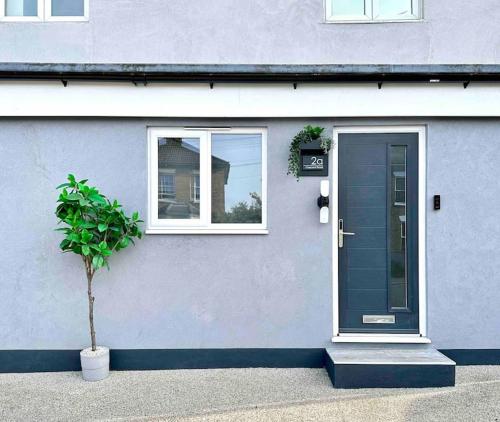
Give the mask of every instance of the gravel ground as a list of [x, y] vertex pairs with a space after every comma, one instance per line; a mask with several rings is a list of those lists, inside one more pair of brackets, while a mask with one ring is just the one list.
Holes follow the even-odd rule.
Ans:
[[0, 374], [0, 421], [100, 420], [105, 421], [123, 420], [132, 421], [310, 421], [443, 421], [485, 421], [500, 422], [500, 366], [457, 367], [457, 386], [453, 388], [434, 389], [334, 390], [325, 371], [321, 369], [249, 369], [130, 372], [113, 372], [108, 379], [98, 383], [87, 383], [82, 380], [80, 373]]

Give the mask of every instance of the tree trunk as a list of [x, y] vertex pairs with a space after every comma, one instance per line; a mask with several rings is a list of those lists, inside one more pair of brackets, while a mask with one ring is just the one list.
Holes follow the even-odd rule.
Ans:
[[93, 307], [95, 298], [92, 295], [92, 281], [94, 273], [93, 271], [91, 262], [86, 262], [86, 267], [88, 286], [88, 293], [89, 311], [89, 315], [90, 331], [91, 339], [92, 351], [96, 351], [96, 339], [94, 327], [93, 314]]

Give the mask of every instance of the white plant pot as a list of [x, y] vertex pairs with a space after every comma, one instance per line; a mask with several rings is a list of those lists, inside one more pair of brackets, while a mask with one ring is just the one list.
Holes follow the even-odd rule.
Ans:
[[108, 377], [109, 373], [109, 363], [110, 361], [109, 348], [105, 347], [100, 347], [98, 346], [94, 352], [91, 348], [84, 349], [80, 353], [83, 379], [87, 381], [99, 381]]

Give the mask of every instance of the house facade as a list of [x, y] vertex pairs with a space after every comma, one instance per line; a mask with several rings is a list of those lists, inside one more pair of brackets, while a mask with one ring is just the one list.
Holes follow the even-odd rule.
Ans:
[[[423, 347], [438, 350], [459, 364], [500, 364], [500, 294], [498, 288], [500, 232], [495, 211], [500, 155], [500, 13], [496, 2], [360, 0], [254, 1], [186, 1], [4, 0], [0, 2], [0, 140], [5, 248], [0, 252], [4, 306], [0, 332], [0, 371], [66, 370], [78, 367], [78, 350], [87, 346], [86, 287], [79, 259], [59, 254], [54, 212], [58, 186], [69, 172], [83, 178], [143, 217], [146, 236], [137, 246], [112, 257], [110, 272], [102, 271], [95, 279], [97, 341], [112, 348], [112, 365], [115, 369], [256, 366], [324, 366], [324, 351], [348, 347]], [[291, 139], [307, 125], [319, 126], [332, 141], [331, 150], [320, 158], [328, 163], [326, 175], [308, 177], [306, 166], [299, 181], [286, 173]], [[329, 206], [321, 221], [317, 204], [322, 180]]]

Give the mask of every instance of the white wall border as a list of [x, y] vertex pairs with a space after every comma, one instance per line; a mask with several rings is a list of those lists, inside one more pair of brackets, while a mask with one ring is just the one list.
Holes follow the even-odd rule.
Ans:
[[[431, 343], [427, 336], [427, 289], [426, 264], [427, 260], [426, 249], [426, 232], [427, 192], [426, 188], [427, 172], [427, 159], [426, 150], [427, 145], [426, 126], [335, 126], [333, 132], [332, 165], [332, 199], [331, 203], [332, 223], [332, 270], [333, 296], [332, 300], [333, 326], [332, 342], [369, 342], [392, 343]], [[419, 242], [418, 249], [419, 260], [418, 264], [419, 272], [419, 334], [413, 335], [389, 334], [355, 334], [340, 334], [339, 319], [339, 285], [338, 262], [338, 208], [339, 204], [338, 187], [339, 164], [338, 149], [338, 136], [342, 133], [418, 133], [418, 209], [419, 213], [418, 222], [418, 238]]]
[[376, 83], [300, 83], [295, 90], [290, 83], [216, 83], [211, 90], [208, 83], [158, 83], [134, 86], [131, 82], [83, 82], [69, 81], [66, 87], [59, 81], [0, 81], [0, 116], [7, 117], [218, 117], [226, 118], [237, 117], [249, 118], [284, 117], [357, 117], [464, 117], [500, 117], [500, 83], [471, 83], [466, 90], [461, 83], [385, 83], [380, 90]]

